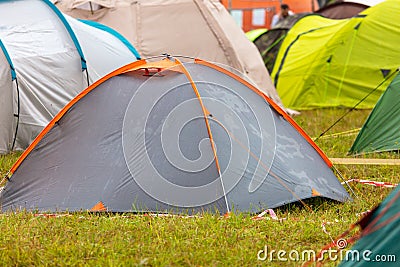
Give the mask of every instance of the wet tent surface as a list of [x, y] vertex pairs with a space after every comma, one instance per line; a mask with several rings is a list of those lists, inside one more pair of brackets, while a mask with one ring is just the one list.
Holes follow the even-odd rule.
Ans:
[[257, 211], [312, 197], [314, 191], [325, 197], [341, 201], [347, 199], [348, 195], [327, 164], [306, 139], [259, 94], [234, 78], [207, 66], [189, 63], [184, 65], [196, 85], [196, 91], [184, 72], [169, 70], [150, 76], [139, 70], [117, 75], [103, 82], [75, 103], [37, 144], [14, 173], [1, 196], [3, 210], [23, 208], [55, 211], [91, 209], [99, 201], [110, 211], [151, 211], [196, 212], [204, 210], [217, 210], [223, 214], [232, 208], [239, 211]]

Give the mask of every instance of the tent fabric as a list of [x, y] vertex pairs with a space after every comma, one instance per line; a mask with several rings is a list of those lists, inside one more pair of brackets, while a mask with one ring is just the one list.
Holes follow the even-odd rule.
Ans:
[[398, 73], [396, 76], [379, 100], [362, 127], [351, 148], [349, 153], [356, 154], [390, 151], [400, 151], [400, 125], [398, 120], [400, 117], [400, 76]]
[[276, 26], [269, 30], [263, 29], [259, 29], [251, 31], [245, 34], [249, 37], [250, 35], [251, 39], [250, 40], [254, 42], [260, 53], [269, 72], [272, 72], [278, 52], [286, 35], [289, 30], [298, 20], [312, 13], [305, 12], [292, 15], [288, 18], [278, 23]]
[[93, 26], [94, 24], [84, 23], [66, 15], [64, 15], [76, 34], [78, 39], [82, 45], [82, 49], [85, 56], [89, 74], [90, 84], [112, 71], [128, 63], [133, 60], [140, 58], [139, 54], [133, 46], [129, 42], [116, 32], [108, 29], [104, 26]]
[[99, 206], [111, 212], [187, 212], [216, 211], [223, 213], [230, 211], [257, 212], [267, 207], [271, 208], [317, 196], [342, 201], [348, 200], [349, 196], [332, 171], [332, 164], [326, 156], [293, 120], [269, 98], [255, 87], [229, 70], [202, 60], [187, 60], [182, 63], [174, 57], [157, 62], [136, 61], [106, 76], [85, 90], [65, 106], [21, 156], [10, 171], [11, 175], [0, 196], [0, 205], [3, 211], [23, 209], [45, 211], [67, 211], [92, 210]]
[[291, 15], [287, 17], [283, 20], [277, 23], [272, 29], [277, 28], [282, 28], [289, 29], [300, 19], [308, 15], [313, 13], [310, 12], [304, 12], [300, 13], [296, 13]]
[[357, 15], [358, 14], [370, 6], [361, 3], [357, 3], [349, 1], [345, 1], [339, 0], [325, 6], [314, 12], [317, 14], [319, 14], [327, 18], [336, 19], [343, 19], [350, 18]]
[[400, 207], [400, 188], [398, 185], [373, 211], [372, 215], [362, 219], [358, 224], [362, 225], [361, 238], [350, 249], [359, 253], [357, 258], [357, 254], [353, 254], [343, 259], [343, 260], [338, 266], [343, 267], [352, 266], [350, 267], [367, 266], [398, 266], [398, 260], [400, 257], [400, 247], [398, 238], [400, 233], [400, 227], [399, 229], [400, 219], [399, 213]]
[[85, 57], [83, 54], [82, 49], [78, 40], [74, 32], [71, 27], [62, 14], [51, 2], [47, 0], [43, 0], [43, 3], [47, 5], [51, 9], [61, 22], [66, 30], [68, 31], [69, 35], [73, 41], [76, 48], [81, 58], [82, 70], [86, 70], [87, 69]]
[[106, 31], [84, 24], [71, 17], [62, 15], [58, 9], [48, 1], [28, 0], [24, 1], [0, 1], [0, 15], [1, 25], [0, 29], [1, 51], [1, 80], [2, 104], [0, 116], [0, 153], [7, 153], [12, 150], [24, 150], [42, 129], [60, 109], [82, 90], [92, 83], [108, 73], [128, 63], [137, 59], [137, 55], [117, 37]]
[[264, 60], [264, 63], [269, 72], [271, 72], [275, 63], [275, 60], [278, 53], [280, 47], [287, 33], [288, 29], [286, 28], [273, 28], [258, 37], [254, 42]]
[[397, 59], [400, 55], [397, 45], [400, 41], [400, 29], [395, 18], [400, 16], [400, 1], [387, 0], [363, 11], [360, 15], [350, 19], [338, 20], [333, 20], [317, 16], [307, 16], [298, 21], [291, 29], [285, 38], [277, 57], [271, 76], [285, 106], [299, 110], [328, 107], [353, 107], [357, 104], [357, 108], [373, 108], [381, 94], [395, 76], [390, 76], [398, 67]]
[[260, 29], [256, 29], [246, 32], [246, 36], [249, 40], [253, 42], [259, 37], [263, 34], [269, 30], [267, 29], [262, 28]]
[[118, 32], [109, 27], [102, 24], [94, 21], [80, 20], [79, 21], [94, 27], [105, 31], [108, 32], [118, 38], [130, 51], [134, 54], [136, 58], [140, 59], [141, 58], [138, 52], [137, 51], [129, 41]]
[[5, 148], [9, 147], [12, 143], [14, 138], [13, 134], [13, 130], [3, 126], [13, 125], [14, 118], [13, 107], [13, 93], [10, 89], [10, 85], [14, 82], [12, 82], [14, 76], [10, 75], [11, 71], [11, 65], [8, 61], [4, 53], [0, 53], [0, 96], [1, 94], [0, 101], [0, 153], [5, 152]]
[[341, 19], [350, 18], [356, 15], [365, 10], [365, 9], [380, 3], [385, 0], [338, 0], [330, 3], [322, 7], [314, 12], [328, 18], [335, 19]]
[[[165, 53], [176, 56], [181, 55], [196, 58], [202, 58], [209, 61], [227, 65], [246, 75], [259, 88], [266, 93], [277, 103], [282, 106], [281, 101], [272, 82], [268, 72], [265, 68], [261, 57], [256, 48], [246, 37], [241, 28], [237, 25], [232, 17], [218, 0], [176, 0], [172, 1], [158, 0], [121, 0], [113, 1], [112, 7], [99, 0], [92, 1], [86, 0], [61, 0], [56, 2], [56, 6], [66, 14], [79, 19], [97, 21], [118, 31], [135, 46], [143, 58], [158, 56]], [[89, 2], [98, 6], [98, 10], [91, 10], [87, 7]]]

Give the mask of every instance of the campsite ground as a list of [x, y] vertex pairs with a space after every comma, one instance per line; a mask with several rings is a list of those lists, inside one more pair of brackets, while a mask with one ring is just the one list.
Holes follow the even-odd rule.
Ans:
[[[203, 214], [199, 217], [156, 217], [127, 214], [121, 215], [98, 215], [83, 213], [57, 217], [45, 216], [36, 216], [32, 213], [0, 214], [0, 250], [1, 266], [84, 266], [275, 266], [300, 266], [303, 262], [303, 255], [317, 251], [347, 229], [350, 224], [358, 220], [361, 213], [376, 206], [392, 189], [352, 183], [352, 187], [357, 196], [353, 202], [338, 203], [317, 199], [307, 202], [312, 211], [300, 205], [291, 205], [275, 210], [280, 221], [270, 219], [254, 220], [248, 214], [237, 214], [226, 218], [213, 214]], [[356, 135], [352, 133], [335, 136], [331, 134], [360, 128], [371, 110], [362, 110], [352, 112], [316, 142], [329, 157], [352, 157], [346, 155]], [[354, 178], [399, 183], [400, 166], [370, 165], [336, 165], [345, 180]], [[311, 111], [305, 111], [295, 119], [311, 137], [316, 137], [347, 111], [342, 109], [322, 109]], [[18, 154], [0, 156], [0, 174], [2, 178], [17, 158]], [[399, 158], [399, 153], [383, 153], [364, 156], [371, 158]], [[341, 256], [338, 252], [331, 259], [327, 259], [324, 266], [336, 266]], [[278, 260], [278, 250], [284, 251], [279, 255], [287, 261]], [[264, 260], [258, 260], [257, 255], [262, 259], [267, 256]], [[261, 250], [268, 250], [267, 255]]]

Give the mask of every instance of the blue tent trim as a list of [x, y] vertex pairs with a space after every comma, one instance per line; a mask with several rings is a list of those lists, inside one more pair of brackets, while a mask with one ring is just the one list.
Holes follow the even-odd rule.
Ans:
[[16, 74], [14, 66], [8, 52], [6, 48], [0, 38], [0, 47], [4, 54], [10, 66], [12, 79], [13, 82], [16, 78]]
[[59, 18], [67, 30], [70, 36], [74, 43], [81, 58], [81, 62], [82, 70], [86, 70], [87, 69], [86, 60], [78, 40], [76, 36], [71, 27], [61, 12], [55, 5], [48, 0], [43, 0], [43, 2], [47, 4], [54, 12]]
[[142, 59], [141, 58], [141, 57], [137, 51], [131, 43], [123, 36], [120, 33], [113, 29], [105, 25], [94, 21], [84, 20], [79, 19], [79, 21], [96, 28], [107, 32], [113, 35], [117, 38], [122, 42], [123, 42], [128, 49], [133, 53], [138, 60]]

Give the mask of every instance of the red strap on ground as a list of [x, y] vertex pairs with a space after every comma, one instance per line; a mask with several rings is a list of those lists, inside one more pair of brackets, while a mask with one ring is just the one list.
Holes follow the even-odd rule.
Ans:
[[369, 180], [355, 179], [351, 179], [349, 180], [341, 183], [343, 184], [353, 182], [370, 185], [379, 187], [383, 187], [392, 188], [397, 187], [398, 184], [394, 183], [385, 182], [373, 181]]

